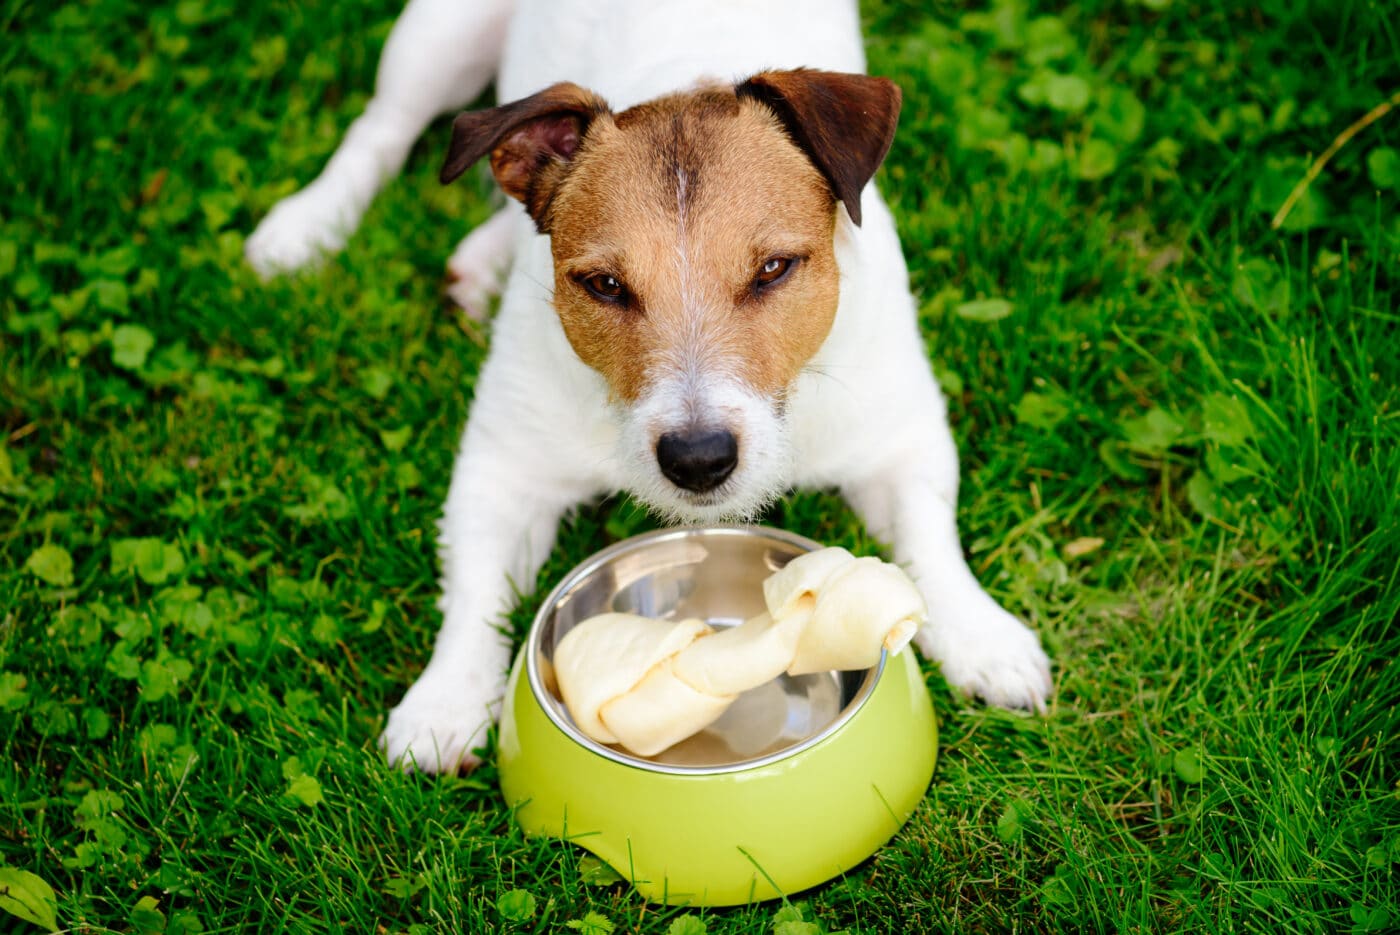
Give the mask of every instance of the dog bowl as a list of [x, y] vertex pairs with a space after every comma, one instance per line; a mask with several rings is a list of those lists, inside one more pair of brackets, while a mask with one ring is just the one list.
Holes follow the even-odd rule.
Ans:
[[793, 558], [820, 545], [774, 528], [716, 527], [659, 531], [622, 541], [584, 561], [552, 591], [537, 614], [507, 685], [498, 744], [498, 768], [503, 794], [525, 832], [560, 837], [594, 852], [653, 902], [707, 906], [733, 905], [783, 896], [828, 880], [867, 858], [903, 825], [931, 780], [936, 754], [936, 726], [928, 693], [911, 651], [889, 654], [869, 670], [785, 676], [743, 694], [715, 725], [650, 759], [590, 740], [577, 729], [556, 690], [551, 663], [557, 642], [575, 625], [598, 612], [619, 611], [672, 619], [700, 617], [716, 627], [732, 626], [764, 610], [761, 582]]

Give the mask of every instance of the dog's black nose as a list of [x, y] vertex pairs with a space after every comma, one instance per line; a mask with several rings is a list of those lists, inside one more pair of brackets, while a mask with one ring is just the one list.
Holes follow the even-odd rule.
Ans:
[[723, 483], [736, 466], [738, 458], [738, 444], [734, 435], [726, 430], [697, 430], [678, 433], [668, 433], [661, 436], [656, 447], [657, 460], [664, 475], [679, 487], [699, 493], [709, 491]]

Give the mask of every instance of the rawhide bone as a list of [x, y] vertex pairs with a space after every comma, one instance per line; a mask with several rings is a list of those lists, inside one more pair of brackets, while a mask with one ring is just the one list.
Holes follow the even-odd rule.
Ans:
[[784, 672], [790, 675], [869, 668], [877, 664], [882, 650], [898, 651], [907, 644], [927, 615], [924, 600], [909, 577], [896, 566], [872, 557], [856, 558], [843, 548], [827, 548], [799, 555], [763, 582], [767, 611], [734, 628], [715, 630], [696, 618], [675, 622], [622, 613], [607, 613], [588, 618], [569, 631], [556, 647], [553, 664], [562, 699], [580, 730], [595, 741], [619, 745], [641, 756], [652, 756], [697, 733], [720, 717], [740, 693], [765, 683]]

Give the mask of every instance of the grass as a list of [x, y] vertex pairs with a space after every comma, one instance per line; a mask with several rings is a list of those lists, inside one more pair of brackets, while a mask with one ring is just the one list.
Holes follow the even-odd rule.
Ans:
[[[879, 2], [865, 9], [871, 67], [903, 85], [907, 109], [881, 180], [901, 226], [932, 361], [947, 391], [964, 461], [961, 523], [974, 567], [991, 592], [1041, 631], [1056, 663], [1057, 699], [1043, 719], [966, 704], [928, 669], [944, 742], [936, 778], [912, 822], [868, 863], [788, 904], [705, 912], [649, 906], [567, 845], [523, 839], [499, 799], [490, 762], [471, 777], [433, 780], [387, 771], [373, 746], [384, 716], [426, 660], [438, 621], [432, 533], [487, 338], [452, 315], [439, 293], [442, 261], [457, 238], [491, 211], [485, 175], [445, 190], [434, 181], [446, 125], [435, 125], [344, 253], [315, 273], [262, 286], [240, 261], [242, 238], [274, 201], [314, 175], [364, 101], [396, 3], [237, 6], [228, 0], [151, 3], [5, 4], [0, 66], [0, 567], [0, 825], [0, 909], [37, 877], [52, 888], [58, 926], [87, 932], [552, 931], [705, 932], [1371, 932], [1400, 926], [1400, 681], [1393, 661], [1400, 652], [1400, 364], [1400, 115], [1381, 118], [1341, 149], [1277, 232], [1267, 222], [1316, 155], [1400, 82], [1400, 33], [1379, 2], [1229, 4], [1167, 0], [1077, 4]], [[540, 592], [586, 554], [651, 522], [625, 499], [581, 509], [510, 625], [523, 628]], [[777, 505], [768, 521], [826, 541], [877, 550], [833, 494], [803, 491]]]

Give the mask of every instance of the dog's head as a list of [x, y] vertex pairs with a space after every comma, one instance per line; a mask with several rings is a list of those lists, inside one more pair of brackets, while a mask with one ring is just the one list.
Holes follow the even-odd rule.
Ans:
[[786, 392], [830, 331], [838, 306], [839, 280], [833, 242], [839, 205], [859, 224], [861, 191], [879, 166], [892, 140], [901, 100], [897, 86], [884, 79], [807, 70], [764, 72], [734, 87], [712, 87], [658, 99], [615, 114], [591, 91], [561, 83], [510, 105], [459, 115], [441, 179], [448, 183], [486, 154], [501, 188], [524, 204], [539, 230], [551, 237], [554, 266], [554, 306], [578, 356], [606, 379], [621, 417], [621, 446], [633, 494], [674, 519], [703, 521], [750, 516], [787, 486], [791, 456], [784, 420]]

